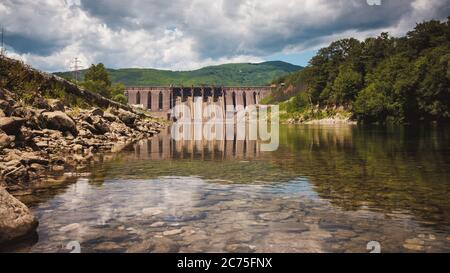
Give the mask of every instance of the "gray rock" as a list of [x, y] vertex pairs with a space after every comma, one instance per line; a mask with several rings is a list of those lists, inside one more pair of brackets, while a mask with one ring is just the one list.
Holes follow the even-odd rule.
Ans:
[[137, 115], [134, 114], [128, 111], [122, 110], [124, 109], [119, 109], [117, 115], [120, 120], [127, 125], [133, 125], [136, 119], [137, 119]]
[[150, 225], [150, 227], [152, 227], [156, 228], [166, 226], [166, 223], [164, 222], [156, 222]]
[[0, 148], [2, 149], [10, 146], [10, 144], [14, 141], [14, 137], [9, 136], [3, 133], [0, 133]]
[[81, 227], [82, 226], [78, 223], [73, 223], [68, 225], [67, 225], [60, 228], [59, 231], [62, 232], [70, 232], [75, 230], [79, 230]]
[[181, 229], [176, 229], [172, 230], [168, 230], [163, 232], [163, 235], [166, 236], [170, 236], [177, 235], [183, 233], [183, 230]]
[[12, 111], [14, 110], [8, 101], [4, 100], [5, 99], [0, 99], [0, 108], [4, 113], [7, 116], [11, 115]]
[[7, 192], [4, 188], [0, 187], [0, 243], [6, 242], [26, 236], [35, 231], [38, 225], [38, 221], [37, 220], [26, 206]]
[[95, 131], [93, 131], [93, 133], [98, 134], [104, 134], [108, 132], [109, 132], [109, 128], [107, 124], [98, 116], [94, 116], [92, 119], [92, 123], [95, 129]]
[[68, 115], [63, 112], [59, 111], [54, 111], [56, 112], [46, 112], [42, 113], [42, 116], [48, 129], [52, 129], [57, 130], [62, 132], [66, 132], [67, 131], [74, 135], [77, 135], [78, 133], [75, 123]]
[[93, 109], [89, 112], [91, 116], [96, 116], [103, 117], [104, 113], [103, 110], [102, 110], [99, 108], [95, 108]]
[[76, 152], [82, 152], [83, 150], [83, 146], [79, 144], [77, 144], [73, 146], [73, 150]]
[[264, 213], [259, 215], [260, 218], [267, 221], [278, 221], [285, 220], [291, 217], [292, 217], [292, 215], [291, 213], [283, 212], [271, 212], [267, 213]]
[[117, 121], [117, 117], [111, 114], [111, 113], [106, 112], [103, 114], [103, 118], [107, 120], [108, 121], [112, 122]]
[[5, 133], [9, 135], [13, 135], [17, 136], [20, 132], [20, 129], [25, 122], [26, 120], [22, 118], [12, 117], [0, 117], [0, 129], [4, 131]]
[[160, 209], [156, 208], [145, 208], [143, 209], [142, 210], [142, 214], [148, 216], [153, 216], [158, 215], [164, 212]]
[[35, 98], [32, 104], [32, 106], [39, 109], [52, 110], [51, 106], [50, 105], [47, 101], [47, 100], [41, 97], [36, 97], [38, 98]]
[[52, 111], [59, 111], [64, 112], [65, 110], [64, 105], [60, 100], [56, 99], [51, 99], [50, 101], [49, 99], [49, 104], [51, 108]]
[[255, 246], [244, 244], [230, 244], [225, 247], [225, 251], [231, 253], [251, 253], [255, 251]]
[[126, 249], [125, 248], [114, 242], [102, 242], [94, 247], [94, 248], [96, 251], [109, 252], [122, 252]]

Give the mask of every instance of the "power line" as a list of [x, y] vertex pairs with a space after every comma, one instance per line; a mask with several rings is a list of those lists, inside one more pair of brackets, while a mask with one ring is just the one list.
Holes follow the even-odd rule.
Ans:
[[79, 57], [75, 57], [73, 61], [71, 62], [72, 66], [69, 68], [73, 69], [73, 76], [75, 79], [75, 81], [78, 81], [79, 75], [79, 70], [83, 67], [80, 65], [78, 65], [82, 62], [77, 58]]

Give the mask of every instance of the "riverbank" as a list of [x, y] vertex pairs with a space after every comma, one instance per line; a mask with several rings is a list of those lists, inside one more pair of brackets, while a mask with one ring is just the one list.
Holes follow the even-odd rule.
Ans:
[[164, 125], [143, 111], [138, 111], [107, 99], [99, 95], [80, 88], [76, 85], [60, 78], [35, 70], [15, 60], [1, 57], [0, 92], [0, 244], [22, 237], [34, 231], [37, 226], [37, 220], [23, 204], [8, 193], [25, 189], [50, 173], [54, 174], [81, 171], [94, 161], [96, 154], [119, 151], [127, 145], [141, 139], [149, 138], [158, 133]]
[[356, 125], [359, 123], [352, 118], [351, 112], [341, 108], [319, 108], [317, 107], [313, 109], [306, 109], [303, 111], [289, 113], [286, 111], [281, 111], [281, 122], [285, 124], [298, 124], [321, 125]]

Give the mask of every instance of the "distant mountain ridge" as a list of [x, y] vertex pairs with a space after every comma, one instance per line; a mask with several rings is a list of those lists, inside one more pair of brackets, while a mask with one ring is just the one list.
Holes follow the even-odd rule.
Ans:
[[[260, 63], [235, 63], [212, 66], [205, 67], [197, 70], [187, 71], [176, 71], [140, 68], [108, 69], [112, 83], [122, 83], [128, 86], [160, 86], [179, 85], [189, 86], [193, 85], [236, 86], [263, 86], [271, 84], [275, 79], [303, 69], [303, 67], [280, 61], [271, 61]], [[72, 77], [72, 72], [57, 72], [56, 75], [68, 78]], [[83, 80], [86, 70], [79, 71]]]

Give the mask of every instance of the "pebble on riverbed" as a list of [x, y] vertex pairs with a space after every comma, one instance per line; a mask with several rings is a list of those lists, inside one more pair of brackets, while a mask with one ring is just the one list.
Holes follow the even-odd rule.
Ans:
[[177, 235], [183, 233], [183, 230], [181, 229], [174, 229], [176, 230], [172, 230], [164, 231], [163, 234], [165, 236], [170, 236]]
[[150, 227], [152, 227], [156, 228], [166, 226], [166, 223], [164, 222], [156, 222], [150, 225]]
[[156, 208], [145, 208], [143, 209], [142, 210], [142, 214], [146, 215], [147, 216], [155, 216], [160, 214], [164, 212], [160, 209]]
[[417, 251], [421, 251], [424, 250], [424, 246], [425, 242], [422, 240], [417, 238], [412, 238], [414, 239], [407, 239], [403, 245], [403, 247], [409, 250]]
[[264, 213], [259, 215], [260, 218], [267, 221], [280, 221], [285, 220], [292, 217], [292, 215], [291, 213], [281, 212], [271, 212], [269, 213]]

